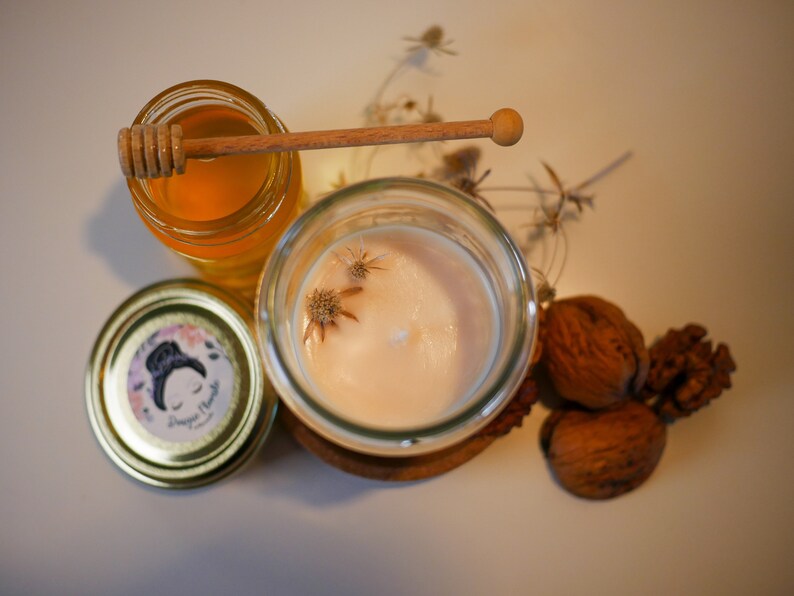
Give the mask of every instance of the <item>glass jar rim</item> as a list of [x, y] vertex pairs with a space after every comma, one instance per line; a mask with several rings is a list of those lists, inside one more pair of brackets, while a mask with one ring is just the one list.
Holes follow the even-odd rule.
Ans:
[[[148, 221], [164, 233], [184, 243], [205, 246], [225, 244], [245, 238], [267, 224], [277, 212], [286, 195], [293, 173], [293, 152], [272, 153], [276, 163], [274, 169], [265, 176], [259, 189], [246, 204], [236, 211], [220, 218], [203, 221], [193, 221], [170, 214], [155, 203], [144, 182], [134, 178], [128, 179], [128, 186], [137, 210]], [[249, 92], [233, 84], [213, 79], [195, 79], [176, 84], [162, 91], [146, 103], [134, 119], [133, 124], [157, 123], [163, 115], [156, 112], [163, 109], [167, 117], [173, 107], [168, 104], [193, 93], [198, 95], [193, 100], [216, 101], [225, 106], [233, 106], [248, 117], [254, 117], [263, 134], [274, 134], [288, 132], [279, 118], [258, 98]], [[268, 196], [272, 188], [284, 188], [279, 196]]]
[[[283, 400], [302, 422], [320, 434], [354, 450], [380, 455], [416, 455], [440, 449], [464, 439], [480, 429], [497, 415], [507, 403], [525, 375], [536, 343], [537, 329], [537, 311], [534, 286], [522, 253], [508, 233], [493, 215], [459, 190], [437, 182], [407, 177], [390, 177], [361, 182], [336, 191], [310, 208], [287, 230], [263, 271], [257, 298], [257, 334], [266, 369]], [[331, 213], [363, 195], [391, 190], [425, 193], [447, 201], [451, 208], [459, 209], [482, 224], [511, 260], [511, 269], [515, 276], [515, 290], [520, 293], [517, 328], [512, 335], [512, 344], [508, 346], [509, 356], [491, 382], [480, 388], [466, 404], [445, 418], [420, 427], [393, 429], [374, 428], [343, 418], [327, 409], [304, 390], [282, 351], [278, 334], [275, 296], [282, 274], [294, 248], [300, 245], [302, 236], [313, 222], [326, 220]], [[521, 359], [524, 365], [509, 366], [514, 359]], [[324, 423], [330, 424], [334, 432], [325, 427]]]

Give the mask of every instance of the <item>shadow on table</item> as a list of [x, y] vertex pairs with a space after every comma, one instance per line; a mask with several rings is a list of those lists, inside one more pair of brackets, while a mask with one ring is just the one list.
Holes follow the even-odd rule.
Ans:
[[236, 482], [244, 482], [271, 495], [304, 502], [309, 505], [319, 507], [357, 499], [366, 493], [378, 490], [393, 490], [414, 485], [418, 482], [389, 482], [366, 479], [343, 472], [327, 464], [301, 447], [283, 427], [276, 423], [270, 436], [261, 451], [245, 469], [231, 481]]
[[99, 210], [87, 222], [84, 230], [86, 242], [91, 251], [103, 258], [116, 276], [134, 287], [140, 287], [161, 279], [173, 278], [192, 274], [189, 266], [159, 243], [148, 230], [140, 219], [132, 203], [126, 184], [121, 179], [109, 191]]
[[[400, 565], [388, 564], [388, 560], [397, 560], [404, 555], [399, 549], [419, 546], [401, 544], [400, 536], [373, 547], [366, 533], [357, 534], [348, 529], [325, 524], [298, 524], [295, 519], [284, 518], [269, 524], [271, 534], [264, 533], [254, 519], [248, 528], [236, 527], [234, 533], [211, 533], [203, 540], [186, 544], [155, 560], [144, 556], [142, 562], [135, 561], [133, 571], [117, 575], [115, 579], [124, 578], [123, 584], [100, 586], [120, 595], [161, 594], [343, 594], [416, 593], [422, 577], [406, 577], [400, 570]], [[356, 572], [346, 572], [352, 564], [360, 569]], [[428, 553], [426, 559], [433, 561], [435, 553]]]

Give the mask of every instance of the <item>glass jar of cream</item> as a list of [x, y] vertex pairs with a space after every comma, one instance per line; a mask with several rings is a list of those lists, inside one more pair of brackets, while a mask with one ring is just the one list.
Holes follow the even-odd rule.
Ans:
[[510, 399], [527, 372], [537, 333], [537, 309], [533, 284], [521, 252], [495, 217], [467, 196], [447, 186], [421, 179], [389, 178], [360, 183], [336, 192], [309, 209], [287, 230], [264, 269], [257, 298], [257, 332], [265, 368], [280, 398], [298, 419], [321, 436], [345, 448], [365, 454], [400, 457], [424, 454], [451, 446], [471, 436], [496, 417]]

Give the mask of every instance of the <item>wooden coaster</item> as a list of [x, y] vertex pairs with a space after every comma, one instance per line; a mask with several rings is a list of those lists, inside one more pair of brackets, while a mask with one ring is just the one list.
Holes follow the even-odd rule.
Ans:
[[279, 408], [279, 417], [283, 425], [301, 446], [328, 464], [348, 473], [371, 479], [387, 481], [416, 481], [441, 475], [467, 462], [483, 451], [499, 437], [507, 434], [512, 428], [519, 426], [537, 399], [537, 389], [533, 380], [527, 376], [512, 400], [499, 416], [476, 435], [458, 444], [443, 450], [428, 454], [410, 457], [381, 457], [363, 454], [343, 448], [325, 439], [310, 429], [299, 420], [285, 407]]

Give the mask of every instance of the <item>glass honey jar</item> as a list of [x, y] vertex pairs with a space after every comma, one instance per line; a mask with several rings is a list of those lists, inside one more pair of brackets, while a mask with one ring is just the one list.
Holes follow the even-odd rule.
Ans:
[[[128, 178], [128, 185], [135, 208], [151, 232], [165, 245], [191, 262], [208, 281], [252, 298], [262, 266], [284, 231], [297, 215], [302, 190], [300, 158], [296, 152], [226, 156], [208, 160], [189, 160], [185, 174], [153, 179]], [[179, 124], [185, 138], [199, 138], [281, 133], [286, 131], [284, 124], [263, 102], [239, 87], [215, 80], [195, 80], [178, 84], [158, 94], [141, 109], [132, 124]]]

